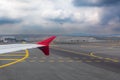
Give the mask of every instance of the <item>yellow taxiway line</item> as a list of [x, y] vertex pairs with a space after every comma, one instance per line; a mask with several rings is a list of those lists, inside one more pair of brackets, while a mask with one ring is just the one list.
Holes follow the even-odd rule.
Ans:
[[24, 57], [13, 62], [8, 63], [0, 66], [0, 68], [2, 68], [15, 64], [24, 60], [29, 57], [29, 51], [27, 50], [25, 50], [26, 54]]
[[3, 60], [18, 60], [20, 59], [15, 59], [9, 58], [11, 59], [7, 58], [1, 59], [0, 57], [0, 61]]
[[105, 59], [103, 57], [94, 55], [92, 51], [89, 55], [93, 56], [91, 57], [96, 57], [100, 59]]
[[99, 56], [94, 55], [93, 53], [87, 54], [74, 51], [64, 49], [56, 47], [52, 48], [55, 49], [63, 51], [72, 53], [77, 54], [79, 54], [87, 56], [93, 57], [101, 59], [107, 60], [115, 62], [119, 62], [119, 60], [114, 59], [110, 58], [106, 58]]
[[18, 54], [3, 54], [5, 55], [1, 54], [0, 56], [24, 56], [26, 55]]
[[106, 58], [99, 56], [95, 55], [92, 53], [90, 53], [91, 56], [96, 57], [102, 59], [109, 60], [115, 62], [119, 62], [119, 60], [114, 59], [110, 58]]
[[89, 54], [81, 53], [74, 51], [69, 50], [56, 47], [52, 48], [55, 49], [63, 51], [72, 53], [77, 54], [81, 54], [87, 56], [91, 56]]

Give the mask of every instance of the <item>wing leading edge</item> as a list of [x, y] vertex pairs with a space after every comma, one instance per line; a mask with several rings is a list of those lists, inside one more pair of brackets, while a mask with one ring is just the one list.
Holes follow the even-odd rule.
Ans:
[[36, 43], [38, 44], [12, 44], [4, 45], [0, 45], [0, 54], [8, 53], [11, 52], [23, 50], [27, 49], [38, 48], [43, 51], [45, 55], [49, 55], [49, 46], [50, 42], [56, 38], [56, 36], [51, 36], [51, 37], [42, 41], [38, 42]]

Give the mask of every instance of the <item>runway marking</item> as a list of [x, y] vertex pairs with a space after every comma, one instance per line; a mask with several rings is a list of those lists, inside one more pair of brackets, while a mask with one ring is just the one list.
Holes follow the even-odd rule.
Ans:
[[95, 62], [102, 62], [99, 60], [95, 60]]
[[94, 59], [93, 60], [97, 58], [93, 57], [90, 57], [90, 59]]
[[66, 59], [72, 59], [69, 57], [65, 57], [67, 58], [63, 58]]
[[39, 60], [39, 62], [45, 62], [45, 60]]
[[63, 51], [72, 53], [77, 54], [81, 54], [86, 56], [90, 56], [91, 58], [91, 55], [83, 53], [81, 53], [77, 52], [64, 49], [60, 48], [56, 47], [58, 48], [54, 47], [53, 49], [55, 49]]
[[64, 62], [64, 60], [60, 60], [57, 62]]
[[97, 56], [92, 53], [90, 53], [91, 56], [96, 57], [100, 59], [103, 59], [115, 62], [119, 62], [119, 60], [114, 59], [110, 58], [106, 58], [99, 56]]
[[34, 59], [38, 57], [33, 57]]
[[66, 62], [73, 62], [73, 60], [69, 60]]
[[50, 57], [50, 59], [55, 59], [55, 57]]
[[93, 57], [96, 57], [100, 59], [105, 59], [103, 57], [94, 55], [91, 51], [90, 55]]
[[26, 55], [16, 54], [3, 54], [5, 55], [1, 54], [0, 56], [24, 56]]
[[75, 57], [73, 58], [75, 59], [79, 59], [81, 58]]
[[21, 60], [23, 61], [19, 61], [22, 62], [26, 62], [26, 60]]
[[91, 62], [93, 61], [87, 60], [84, 62]]
[[77, 60], [76, 62], [83, 62], [81, 60]]
[[11, 59], [13, 58], [9, 59], [8, 58], [4, 59], [6, 58], [2, 59], [0, 57], [0, 60], [20, 60], [18, 59]]
[[107, 58], [107, 59], [103, 57], [94, 55], [93, 53], [87, 54], [74, 51], [72, 51], [60, 48], [56, 47], [58, 48], [54, 47], [53, 49], [55, 49], [63, 51], [72, 53], [77, 54], [85, 55], [86, 56], [93, 57], [101, 59], [108, 60], [115, 62], [119, 62], [119, 60], [111, 59], [112, 58]]
[[13, 62], [8, 63], [0, 66], [0, 68], [4, 68], [5, 67], [10, 66], [17, 63], [22, 61], [29, 57], [29, 51], [27, 49], [25, 50], [26, 54], [24, 57]]
[[114, 60], [114, 62], [119, 62], [119, 60]]
[[42, 57], [42, 59], [46, 59], [46, 57]]
[[53, 60], [49, 60], [49, 62], [56, 62]]
[[58, 57], [58, 59], [63, 59], [63, 57]]
[[35, 60], [31, 60], [28, 62], [37, 62]]
[[[35, 62], [39, 62], [42, 63], [47, 62], [52, 63], [57, 62], [61, 62], [59, 63], [64, 62], [69, 62], [67, 63], [76, 62], [80, 63], [83, 62], [88, 62], [86, 63], [95, 62], [99, 62], [97, 63], [104, 62], [112, 62], [108, 60], [103, 61], [99, 60], [93, 60], [95, 61], [89, 60], [62, 60], [64, 59], [60, 60], [62, 59], [57, 60], [51, 59], [53, 60], [31, 60], [27, 61], [33, 63]], [[22, 62], [26, 62], [25, 59], [24, 61], [20, 61]]]

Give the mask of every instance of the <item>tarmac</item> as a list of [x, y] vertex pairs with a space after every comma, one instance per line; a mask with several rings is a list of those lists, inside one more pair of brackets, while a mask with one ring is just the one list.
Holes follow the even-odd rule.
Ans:
[[[92, 47], [91, 44], [87, 45], [71, 45], [65, 44], [63, 45], [59, 45], [51, 46], [50, 53], [51, 53], [50, 56], [45, 56], [42, 52], [37, 49], [35, 49], [27, 50], [30, 52], [25, 51], [15, 52], [16, 53], [6, 54], [0, 55], [0, 80], [119, 80], [120, 78], [120, 59], [118, 46], [117, 48], [112, 46], [112, 47], [113, 48], [104, 46], [100, 47]], [[115, 55], [112, 54], [114, 51]], [[107, 50], [111, 50], [109, 51], [107, 53]], [[108, 54], [109, 52], [109, 56]]]

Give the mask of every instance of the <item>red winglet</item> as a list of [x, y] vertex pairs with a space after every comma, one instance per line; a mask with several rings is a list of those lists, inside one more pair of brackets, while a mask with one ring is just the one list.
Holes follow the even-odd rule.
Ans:
[[44, 40], [37, 43], [37, 44], [44, 45], [46, 46], [40, 47], [38, 48], [41, 49], [44, 53], [44, 54], [48, 56], [49, 54], [49, 45], [52, 40], [56, 38], [56, 36], [52, 36], [49, 38]]

